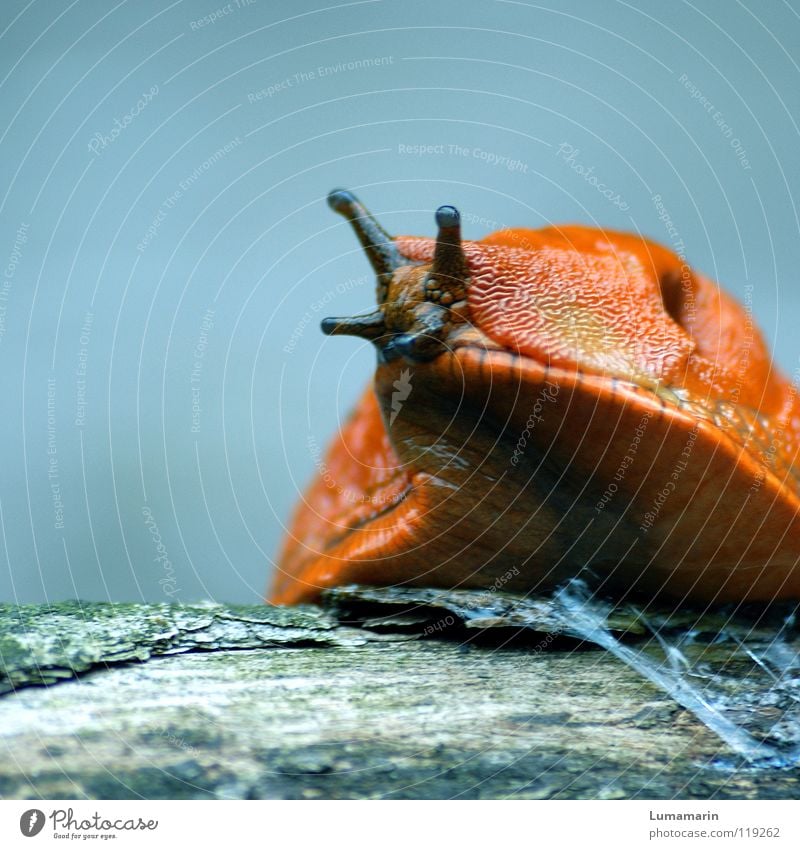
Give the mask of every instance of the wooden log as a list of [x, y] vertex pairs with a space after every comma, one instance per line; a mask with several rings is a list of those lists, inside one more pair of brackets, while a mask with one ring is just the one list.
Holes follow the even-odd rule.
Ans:
[[[395, 594], [372, 590], [334, 593], [335, 609], [70, 603], [0, 609], [0, 794], [4, 798], [741, 798], [798, 798], [798, 771], [744, 768], [722, 741], [666, 695], [609, 654], [569, 638], [569, 625], [548, 605], [532, 601], [525, 624], [517, 606], [490, 594]], [[634, 639], [643, 632], [637, 619], [621, 617], [612, 627]]]

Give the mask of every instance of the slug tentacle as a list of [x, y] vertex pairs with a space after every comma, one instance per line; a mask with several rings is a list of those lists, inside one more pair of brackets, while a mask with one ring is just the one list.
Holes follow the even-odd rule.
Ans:
[[383, 228], [377, 220], [351, 192], [341, 189], [330, 191], [328, 198], [329, 207], [349, 220], [377, 276], [377, 298], [378, 304], [384, 303], [387, 297], [388, 285], [395, 270], [400, 267], [408, 264], [408, 260], [404, 259], [394, 243], [393, 239]]
[[433, 358], [441, 352], [441, 344], [437, 337], [421, 333], [405, 333], [395, 336], [389, 343], [393, 352], [412, 363], [424, 362]]
[[426, 285], [426, 298], [446, 306], [461, 301], [465, 298], [469, 273], [467, 261], [461, 243], [460, 214], [454, 206], [445, 205], [438, 208], [436, 212], [436, 222], [439, 228], [436, 241], [433, 264]]
[[322, 320], [321, 325], [322, 332], [327, 335], [346, 335], [355, 336], [369, 340], [375, 340], [386, 333], [386, 329], [383, 314], [379, 309], [370, 314], [348, 317], [329, 317]]
[[391, 353], [401, 356], [411, 363], [419, 363], [431, 360], [442, 353], [445, 346], [442, 340], [442, 336], [448, 321], [447, 311], [437, 304], [425, 303], [419, 305], [415, 312], [416, 319], [407, 332], [395, 334], [387, 344], [391, 347]]

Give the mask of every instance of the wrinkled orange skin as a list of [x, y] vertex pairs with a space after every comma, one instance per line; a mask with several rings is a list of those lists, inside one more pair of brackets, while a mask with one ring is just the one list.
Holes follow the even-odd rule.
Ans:
[[[454, 324], [446, 338], [448, 348], [428, 362], [410, 364], [401, 359], [378, 365], [375, 379], [326, 454], [326, 477], [315, 480], [297, 508], [283, 546], [269, 600], [276, 603], [313, 602], [324, 588], [350, 583], [493, 588], [523, 592], [545, 590], [574, 575], [612, 596], [640, 595], [701, 603], [800, 598], [799, 405], [796, 388], [773, 366], [762, 337], [741, 305], [665, 248], [638, 236], [577, 226], [536, 230], [505, 230], [463, 245], [470, 273], [464, 324]], [[396, 237], [401, 254], [422, 265], [396, 273], [385, 309], [387, 321], [410, 322], [418, 280], [433, 257], [433, 239]], [[390, 427], [392, 396], [405, 369], [412, 388]]]

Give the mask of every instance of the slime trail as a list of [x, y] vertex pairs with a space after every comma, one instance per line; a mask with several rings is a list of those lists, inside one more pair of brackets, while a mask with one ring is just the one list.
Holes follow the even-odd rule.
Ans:
[[[753, 765], [786, 768], [800, 764], [800, 746], [796, 742], [789, 750], [757, 739], [754, 735], [728, 718], [686, 675], [692, 674], [691, 664], [678, 647], [669, 645], [659, 633], [653, 632], [665, 655], [665, 661], [658, 662], [647, 656], [644, 651], [633, 649], [621, 643], [609, 630], [607, 624], [607, 611], [601, 603], [593, 599], [582, 582], [574, 580], [556, 592], [556, 599], [562, 607], [570, 630], [584, 639], [602, 647], [666, 693], [680, 705], [691, 712], [733, 750]], [[762, 657], [738, 641], [749, 658], [770, 675], [770, 691], [773, 685], [797, 684], [798, 680], [785, 681], [772, 670], [785, 673], [799, 666], [797, 653], [776, 639]], [[797, 693], [785, 692], [789, 699], [800, 701]]]

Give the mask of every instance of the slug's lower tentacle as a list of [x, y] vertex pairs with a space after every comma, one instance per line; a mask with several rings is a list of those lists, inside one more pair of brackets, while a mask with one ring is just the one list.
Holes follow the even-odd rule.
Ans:
[[373, 340], [383, 336], [386, 332], [384, 317], [383, 313], [379, 310], [369, 314], [350, 317], [330, 317], [323, 319], [320, 325], [323, 333], [327, 335], [345, 335], [356, 336], [364, 339]]
[[444, 349], [442, 338], [442, 332], [446, 325], [446, 312], [443, 308], [433, 305], [427, 305], [428, 309], [418, 308], [417, 313], [417, 318], [410, 330], [393, 336], [387, 343], [397, 354], [412, 363], [418, 363], [430, 360], [442, 353]]

